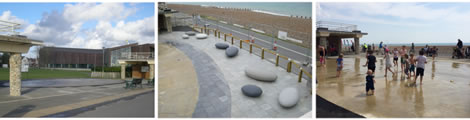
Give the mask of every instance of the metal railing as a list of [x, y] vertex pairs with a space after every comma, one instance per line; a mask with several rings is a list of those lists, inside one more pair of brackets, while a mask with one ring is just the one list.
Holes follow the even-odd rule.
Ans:
[[17, 35], [20, 33], [15, 31], [15, 30], [20, 29], [20, 26], [22, 24], [6, 21], [0, 20], [0, 33], [6, 33], [10, 35]]
[[123, 52], [125, 53], [121, 53], [121, 55], [120, 59], [153, 59], [154, 57], [154, 52]]
[[334, 22], [326, 21], [317, 21], [316, 23], [316, 27], [319, 28], [328, 28], [329, 30], [340, 31], [353, 32], [351, 31], [357, 30], [357, 25], [347, 24]]
[[[266, 60], [272, 63], [276, 66], [286, 69], [286, 72], [291, 72], [295, 74], [298, 74], [298, 82], [300, 83], [302, 79], [303, 78], [312, 80], [312, 75], [308, 71], [304, 70], [300, 64], [289, 58], [280, 54], [252, 43], [251, 44], [249, 40], [243, 40], [231, 34], [224, 33], [215, 29], [208, 28], [196, 26], [195, 25], [190, 27], [199, 32], [204, 33], [208, 35], [214, 35], [214, 37], [221, 39], [223, 38], [224, 41], [236, 46], [239, 46], [240, 49], [244, 49], [248, 51], [249, 51], [250, 54], [254, 54], [261, 57], [261, 59]], [[283, 62], [285, 66], [282, 64]]]

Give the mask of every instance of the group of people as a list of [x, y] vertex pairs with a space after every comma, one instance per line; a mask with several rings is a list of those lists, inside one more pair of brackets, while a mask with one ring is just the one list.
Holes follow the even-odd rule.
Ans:
[[[384, 47], [384, 53], [383, 51], [386, 66], [385, 71], [385, 78], [388, 72], [390, 72], [394, 75], [398, 74], [398, 70], [393, 71], [391, 67], [398, 67], [398, 60], [400, 60], [402, 74], [407, 76], [409, 80], [413, 75], [414, 77], [413, 84], [415, 84], [419, 75], [420, 78], [420, 84], [422, 84], [423, 77], [424, 73], [425, 65], [427, 62], [427, 58], [424, 50], [420, 50], [417, 57], [412, 53], [408, 52], [406, 46], [402, 46], [400, 50], [396, 48], [391, 52], [387, 47]], [[364, 66], [368, 68], [366, 79], [366, 95], [373, 95], [375, 90], [374, 85], [375, 82], [374, 77], [376, 66], [377, 59], [374, 55], [374, 50], [368, 50], [366, 56], [367, 60]], [[343, 54], [340, 54], [336, 61], [337, 65], [337, 77], [340, 77], [343, 66], [344, 65], [343, 61]], [[325, 62], [324, 57], [320, 57], [320, 61], [322, 65]], [[391, 56], [393, 53], [393, 64]], [[371, 94], [368, 92], [371, 91]]]
[[[385, 49], [384, 52], [385, 66], [386, 64], [385, 72], [385, 76], [386, 78], [388, 72], [390, 72], [394, 75], [398, 73], [398, 69], [394, 72], [391, 68], [392, 68], [391, 54], [393, 54], [393, 66], [399, 67], [398, 66], [398, 57], [400, 57], [401, 68], [402, 74], [406, 75], [409, 80], [413, 75], [414, 77], [413, 83], [415, 84], [418, 77], [419, 75], [420, 79], [420, 84], [422, 84], [423, 77], [424, 73], [425, 65], [427, 62], [427, 58], [424, 54], [425, 51], [421, 50], [419, 52], [419, 56], [415, 57], [416, 56], [412, 53], [408, 53], [406, 46], [402, 46], [402, 47], [399, 51], [396, 47], [392, 52], [388, 49]], [[366, 78], [366, 93], [368, 94], [369, 90], [373, 91], [371, 95], [375, 94], [374, 93], [374, 85], [375, 81], [374, 78], [375, 68], [375, 63], [377, 62], [376, 58], [373, 54], [373, 51], [368, 51], [366, 64], [363, 66], [367, 66], [368, 70]]]

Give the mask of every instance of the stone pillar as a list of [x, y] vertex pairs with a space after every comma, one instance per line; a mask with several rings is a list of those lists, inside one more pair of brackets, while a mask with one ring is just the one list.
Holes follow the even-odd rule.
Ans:
[[327, 38], [325, 37], [320, 37], [320, 46], [322, 46], [326, 48], [327, 48]]
[[360, 42], [359, 44], [359, 39], [360, 38], [356, 37], [354, 39], [354, 44], [355, 54], [359, 54], [361, 49], [359, 46]]
[[121, 79], [125, 79], [125, 73], [126, 69], [125, 71], [126, 65], [127, 64], [121, 64]]
[[11, 53], [10, 60], [9, 58], [10, 68], [10, 74], [9, 78], [10, 84], [10, 96], [20, 96], [21, 94], [21, 70], [20, 72], [21, 66], [21, 53]]
[[155, 70], [154, 66], [156, 65], [153, 64], [148, 65], [150, 66], [150, 73], [149, 78], [152, 79], [154, 78]]

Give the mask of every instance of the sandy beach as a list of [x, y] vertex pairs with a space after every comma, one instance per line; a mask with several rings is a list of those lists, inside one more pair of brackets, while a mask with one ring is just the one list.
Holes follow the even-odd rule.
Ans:
[[303, 41], [303, 46], [311, 46], [312, 37], [312, 19], [303, 17], [302, 18], [298, 17], [281, 16], [270, 14], [258, 12], [254, 12], [250, 10], [246, 9], [216, 8], [218, 7], [203, 7], [196, 5], [169, 4], [168, 4], [167, 5], [168, 7], [176, 10], [186, 14], [199, 14], [203, 16], [210, 16], [215, 19], [229, 23], [237, 24], [243, 26], [248, 26], [255, 29], [260, 30], [268, 34], [273, 34], [277, 37], [278, 31], [284, 31], [288, 33], [287, 36], [295, 39]]

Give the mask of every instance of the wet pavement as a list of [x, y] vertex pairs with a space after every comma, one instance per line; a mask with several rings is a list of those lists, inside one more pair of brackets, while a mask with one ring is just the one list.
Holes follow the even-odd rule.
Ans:
[[[344, 66], [341, 77], [336, 77], [336, 59], [332, 58], [328, 59], [326, 66], [319, 66], [319, 62], [317, 62], [317, 74], [318, 81], [316, 94], [335, 104], [360, 115], [366, 117], [391, 117], [395, 118], [410, 117], [470, 117], [470, 86], [470, 75], [468, 72], [470, 69], [470, 63], [454, 62], [446, 60], [429, 60], [425, 67], [424, 76], [422, 85], [419, 84], [419, 77], [416, 85], [412, 84], [414, 79], [407, 79], [401, 72], [401, 67], [397, 75], [393, 75], [389, 72], [387, 77], [384, 77], [385, 61], [381, 57], [377, 57], [375, 80], [375, 95], [367, 96], [365, 92], [365, 79], [367, 68], [362, 66], [366, 61], [365, 57], [361, 56], [360, 57], [344, 58]], [[394, 67], [392, 70], [396, 71], [398, 67]]]

